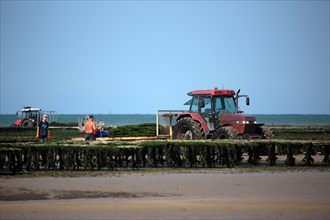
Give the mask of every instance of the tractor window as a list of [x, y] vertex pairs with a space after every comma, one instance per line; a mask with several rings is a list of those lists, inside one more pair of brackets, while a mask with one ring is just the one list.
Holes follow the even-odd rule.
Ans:
[[207, 96], [197, 96], [199, 97], [195, 97], [191, 100], [191, 104], [190, 111], [193, 112], [206, 113], [206, 114], [211, 113], [212, 106], [211, 105], [211, 97]]
[[230, 96], [229, 97], [225, 96], [221, 96], [223, 97], [217, 97], [215, 101], [215, 109], [217, 114], [224, 114], [222, 113], [228, 114], [232, 114], [236, 113], [236, 107], [234, 98]]
[[203, 113], [208, 114], [212, 112], [211, 110], [212, 106], [211, 105], [211, 97], [204, 97], [203, 100], [203, 104], [205, 105], [201, 106], [201, 113]]
[[192, 102], [192, 99], [191, 99], [184, 104], [185, 105], [189, 105], [190, 106]]
[[199, 98], [198, 97], [194, 97], [191, 101], [191, 105], [190, 110], [192, 112], [198, 112], [198, 108]]
[[28, 114], [27, 112], [27, 117], [33, 119], [37, 119], [37, 112], [29, 112]]

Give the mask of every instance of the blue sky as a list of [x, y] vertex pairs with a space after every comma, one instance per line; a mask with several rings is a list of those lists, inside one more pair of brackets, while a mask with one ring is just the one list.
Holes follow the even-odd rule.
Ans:
[[39, 107], [45, 110], [57, 110], [59, 114], [80, 113], [124, 114], [128, 113], [153, 114], [158, 109], [185, 109], [184, 103], [188, 100], [187, 92], [199, 89], [211, 89], [215, 87], [238, 90], [250, 96], [252, 105], [246, 106], [241, 102], [241, 109], [250, 114], [329, 114], [329, 1], [95, 1], [1, 1], [1, 101], [0, 114], [13, 114], [24, 105]]

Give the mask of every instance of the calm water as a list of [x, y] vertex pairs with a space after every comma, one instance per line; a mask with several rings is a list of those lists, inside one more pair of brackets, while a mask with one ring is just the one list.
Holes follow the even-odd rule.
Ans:
[[[254, 115], [257, 119], [258, 123], [263, 123], [269, 125], [330, 125], [330, 115], [307, 115], [291, 114], [289, 115]], [[115, 126], [130, 125], [146, 123], [156, 123], [156, 116], [153, 114], [111, 114], [109, 115], [94, 115], [97, 121], [101, 121], [105, 122], [107, 126]], [[71, 115], [61, 114], [57, 116], [57, 122], [78, 122], [78, 120], [82, 115], [75, 114]], [[16, 118], [16, 115], [0, 115], [0, 126], [10, 126]], [[166, 121], [160, 116], [160, 123], [166, 123]]]

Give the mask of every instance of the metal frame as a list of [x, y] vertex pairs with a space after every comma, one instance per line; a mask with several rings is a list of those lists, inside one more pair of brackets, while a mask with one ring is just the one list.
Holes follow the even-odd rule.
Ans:
[[172, 139], [172, 119], [177, 116], [181, 113], [188, 112], [188, 110], [156, 110], [156, 136], [159, 136], [159, 113], [165, 113], [161, 115], [166, 118], [169, 117], [170, 119], [170, 123], [169, 127], [170, 131], [169, 132], [171, 141]]

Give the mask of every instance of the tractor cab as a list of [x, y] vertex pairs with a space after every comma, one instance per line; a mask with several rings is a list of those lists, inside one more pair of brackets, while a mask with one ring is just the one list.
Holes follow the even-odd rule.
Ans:
[[217, 126], [221, 125], [220, 120], [219, 120], [223, 114], [236, 114], [236, 105], [234, 96], [234, 92], [231, 92], [232, 95], [220, 96], [215, 96], [204, 94], [192, 94], [192, 99], [185, 104], [190, 105], [189, 112], [193, 113], [197, 113], [201, 115], [204, 119], [208, 126], [209, 130], [214, 130]]

